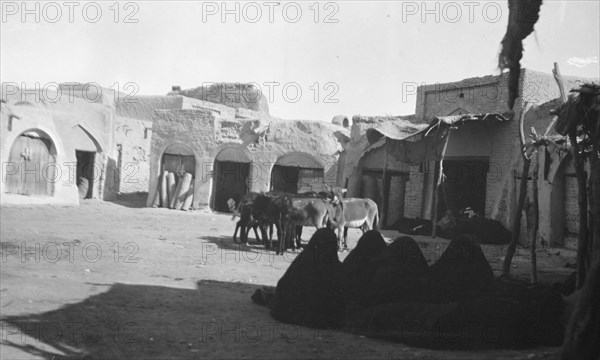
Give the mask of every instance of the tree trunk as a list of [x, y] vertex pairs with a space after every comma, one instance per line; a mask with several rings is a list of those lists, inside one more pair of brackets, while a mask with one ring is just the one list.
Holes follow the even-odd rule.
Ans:
[[538, 184], [539, 158], [539, 154], [536, 152], [533, 158], [534, 164], [533, 168], [532, 181], [532, 207], [531, 211], [533, 216], [533, 227], [532, 231], [530, 244], [531, 264], [531, 284], [537, 284], [537, 263], [536, 248], [537, 236], [539, 225], [539, 214], [538, 191]]
[[589, 157], [590, 169], [590, 186], [589, 190], [591, 193], [589, 205], [590, 207], [590, 227], [589, 246], [592, 259], [591, 264], [595, 261], [600, 261], [600, 157], [600, 111], [596, 111], [595, 126], [592, 135], [592, 151]]
[[588, 232], [587, 215], [588, 210], [587, 209], [587, 183], [583, 163], [583, 159], [579, 152], [579, 147], [576, 136], [575, 129], [574, 129], [569, 132], [569, 137], [573, 154], [574, 164], [577, 179], [578, 189], [579, 221], [579, 228], [577, 252], [577, 274], [576, 289], [580, 289], [584, 282], [586, 273]]
[[597, 155], [600, 151], [600, 119], [598, 119], [597, 127], [594, 136], [594, 150], [590, 156], [590, 170], [592, 201], [590, 204], [591, 210], [591, 232], [590, 240], [592, 247], [591, 255], [597, 262], [600, 257], [600, 160]]
[[503, 265], [503, 269], [502, 274], [506, 276], [510, 275], [510, 266], [515, 253], [520, 234], [521, 224], [521, 220], [527, 189], [527, 182], [530, 165], [530, 160], [525, 158], [523, 162], [523, 166], [521, 174], [521, 178], [517, 208], [513, 217], [511, 233], [512, 233], [511, 241], [507, 251]]
[[[431, 237], [436, 239], [437, 228], [438, 212], [439, 192], [439, 188], [443, 181], [443, 159], [445, 155], [446, 150], [450, 134], [450, 129], [447, 129], [446, 132], [443, 146], [439, 163], [439, 172], [434, 189], [433, 198], [433, 208], [432, 229], [432, 233]], [[439, 125], [441, 128], [441, 119]]]
[[519, 136], [522, 153], [523, 163], [517, 208], [512, 220], [511, 241], [508, 247], [503, 265], [502, 275], [509, 276], [512, 259], [515, 253], [520, 234], [521, 220], [527, 189], [527, 182], [530, 165], [530, 160], [524, 155], [525, 147], [524, 122], [525, 113], [528, 109], [528, 104], [525, 102], [519, 118], [519, 125], [520, 129]]

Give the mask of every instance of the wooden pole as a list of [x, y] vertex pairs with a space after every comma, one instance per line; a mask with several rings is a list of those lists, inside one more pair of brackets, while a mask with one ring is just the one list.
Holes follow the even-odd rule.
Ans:
[[[433, 195], [433, 210], [432, 229], [432, 233], [431, 237], [436, 238], [437, 229], [438, 211], [438, 205], [439, 187], [443, 180], [443, 160], [447, 146], [450, 133], [450, 129], [447, 129], [445, 135], [444, 143], [439, 162], [439, 171], [437, 180], [435, 184]], [[441, 119], [439, 125], [437, 126], [441, 126]]]
[[[567, 96], [564, 87], [564, 85], [559, 68], [558, 63], [554, 62], [554, 69], [552, 70], [555, 80], [556, 81], [559, 88], [561, 101], [564, 104], [567, 100]], [[555, 116], [546, 129], [543, 136], [547, 136], [548, 134], [551, 130], [555, 123], [557, 119], [557, 116]]]
[[532, 178], [532, 204], [533, 226], [530, 243], [531, 271], [531, 284], [537, 284], [537, 260], [536, 249], [537, 235], [539, 227], [539, 213], [538, 190], [538, 182], [539, 160], [539, 155], [537, 151], [533, 156], [533, 162], [534, 162]]
[[592, 137], [593, 147], [593, 151], [589, 158], [590, 164], [590, 171], [591, 185], [590, 190], [592, 194], [590, 206], [591, 208], [591, 235], [590, 239], [592, 251], [591, 252], [593, 263], [596, 261], [600, 261], [600, 160], [596, 154], [600, 154], [600, 113], [598, 113], [598, 117], [596, 120], [596, 127]]
[[386, 218], [387, 214], [387, 209], [389, 201], [389, 192], [387, 195], [386, 192], [387, 187], [386, 180], [387, 173], [388, 157], [388, 142], [389, 138], [385, 137], [384, 153], [385, 151], [384, 158], [384, 164], [382, 172], [382, 202], [381, 221], [382, 227], [384, 227], [387, 220]]
[[523, 165], [521, 173], [521, 178], [520, 182], [519, 195], [517, 204], [517, 208], [513, 216], [511, 234], [511, 241], [507, 249], [507, 251], [503, 265], [502, 275], [509, 276], [512, 259], [515, 253], [520, 234], [521, 224], [521, 220], [527, 189], [527, 182], [530, 165], [530, 159], [525, 154], [525, 149], [524, 120], [525, 113], [528, 109], [527, 103], [523, 103], [523, 108], [521, 112], [519, 121], [520, 125], [520, 142], [522, 151]]
[[569, 137], [571, 145], [578, 187], [579, 228], [578, 236], [577, 259], [577, 272], [576, 289], [580, 289], [585, 281], [587, 251], [588, 231], [587, 213], [588, 209], [587, 203], [588, 199], [587, 194], [587, 185], [582, 156], [579, 153], [579, 145], [577, 141], [576, 130], [574, 127], [569, 133]]

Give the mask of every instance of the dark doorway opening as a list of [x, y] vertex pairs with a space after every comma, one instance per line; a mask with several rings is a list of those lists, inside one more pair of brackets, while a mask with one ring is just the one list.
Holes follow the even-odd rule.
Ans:
[[274, 165], [272, 170], [271, 181], [271, 190], [295, 194], [299, 193], [298, 192], [299, 167], [297, 167]]
[[7, 184], [5, 192], [26, 195], [52, 195], [55, 176], [55, 157], [56, 153], [51, 140], [46, 135], [40, 131], [34, 130], [25, 133], [17, 137], [12, 145], [9, 157], [9, 163], [13, 165], [15, 171], [6, 174], [6, 180]]
[[[183, 209], [184, 202], [194, 202], [194, 188], [196, 164], [196, 158], [193, 151], [185, 145], [179, 143], [175, 143], [167, 147], [164, 152], [162, 157], [160, 177], [161, 175], [160, 185], [157, 190], [159, 194], [160, 199], [159, 203], [161, 207]], [[192, 176], [187, 176], [189, 184], [186, 179], [186, 173]]]
[[175, 173], [177, 175], [184, 173], [190, 173], [195, 178], [195, 155], [184, 155], [164, 153], [163, 157], [163, 171], [167, 171]]
[[409, 175], [405, 172], [390, 170], [386, 171], [385, 179], [383, 179], [383, 170], [365, 170], [363, 172], [361, 188], [361, 197], [365, 198], [369, 198], [377, 203], [379, 211], [379, 215], [382, 219], [381, 223], [384, 229], [390, 228], [398, 221], [404, 217], [405, 202], [406, 184], [409, 179]]
[[324, 173], [324, 167], [315, 157], [309, 154], [300, 152], [291, 152], [285, 154], [278, 158], [271, 171], [271, 175], [270, 190], [290, 193], [294, 194], [308, 192], [312, 191], [317, 192], [325, 190]]
[[76, 156], [77, 164], [76, 173], [77, 185], [80, 199], [88, 199], [92, 198], [93, 194], [95, 161], [95, 152], [85, 151], [76, 150]]
[[285, 192], [295, 194], [313, 191], [324, 191], [324, 169], [320, 168], [304, 168], [296, 166], [290, 166], [274, 165], [271, 174], [271, 190]]
[[444, 178], [439, 195], [439, 199], [438, 214], [444, 214], [449, 210], [456, 216], [461, 209], [469, 207], [481, 216], [485, 216], [486, 187], [489, 162], [489, 158], [471, 158], [467, 159], [445, 159], [443, 162], [443, 168]]
[[234, 199], [237, 205], [243, 195], [247, 194], [248, 190], [248, 185], [247, 180], [249, 176], [250, 168], [250, 163], [227, 161], [221, 161], [215, 160], [215, 175], [214, 179], [215, 181], [214, 188], [215, 186], [213, 210], [220, 212], [231, 212], [227, 203], [230, 198]]

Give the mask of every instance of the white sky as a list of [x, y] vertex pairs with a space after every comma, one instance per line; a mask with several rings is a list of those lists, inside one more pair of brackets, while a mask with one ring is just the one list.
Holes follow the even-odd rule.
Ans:
[[[287, 5], [287, 21], [282, 12], [286, 1], [277, 5], [261, 1], [253, 3], [238, 2], [240, 21], [236, 23], [234, 14], [228, 15], [223, 23], [221, 2], [179, 1], [139, 1], [120, 4], [116, 23], [114, 1], [91, 3], [82, 11], [87, 2], [75, 2], [71, 23], [68, 6], [62, 0], [52, 4], [40, 2], [36, 18], [35, 2], [27, 5], [33, 12], [22, 19], [21, 1], [2, 2], [1, 45], [1, 81], [23, 83], [30, 87], [55, 82], [94, 82], [129, 93], [135, 88], [124, 88], [127, 82], [137, 83], [137, 94], [166, 94], [174, 84], [188, 89], [209, 82], [253, 82], [259, 84], [265, 95], [269, 95], [268, 83], [278, 81], [269, 103], [271, 114], [283, 118], [329, 120], [336, 114], [393, 115], [414, 113], [416, 96], [406, 93], [403, 100], [403, 85], [454, 81], [469, 77], [498, 73], [496, 66], [499, 44], [506, 28], [508, 15], [507, 0], [492, 2], [425, 2], [431, 14], [424, 14], [421, 1], [349, 1], [325, 2], [303, 1]], [[535, 33], [526, 40], [523, 67], [549, 72], [557, 61], [564, 75], [600, 77], [598, 60], [600, 43], [600, 2], [544, 0]], [[282, 95], [283, 85], [296, 82], [303, 94], [295, 104]], [[103, 10], [96, 23], [85, 21], [96, 17], [95, 4]], [[288, 99], [297, 97], [293, 83], [288, 88]], [[302, 11], [298, 21], [292, 24], [298, 6]], [[124, 23], [127, 13], [138, 23]], [[338, 23], [324, 23], [327, 14]], [[227, 7], [234, 10], [236, 2], [228, 2]], [[255, 8], [260, 8], [263, 14], [258, 18]], [[273, 10], [273, 22], [269, 18], [270, 6]], [[319, 10], [317, 23], [315, 18], [317, 6]], [[321, 89], [317, 95], [315, 84]]]

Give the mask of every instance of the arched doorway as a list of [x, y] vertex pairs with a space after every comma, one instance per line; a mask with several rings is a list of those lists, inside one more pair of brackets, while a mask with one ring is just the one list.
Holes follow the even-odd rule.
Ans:
[[195, 177], [196, 160], [193, 151], [188, 147], [182, 144], [172, 144], [164, 151], [162, 159], [162, 171], [172, 172], [177, 176], [175, 177], [181, 176], [185, 173], [190, 173], [194, 179]]
[[211, 206], [214, 211], [225, 212], [231, 212], [226, 201], [232, 197], [237, 203], [249, 190], [248, 178], [250, 173], [251, 158], [242, 150], [234, 147], [227, 147], [219, 152], [216, 156], [214, 166], [212, 203]]
[[295, 152], [282, 155], [276, 162], [271, 172], [271, 191], [281, 191], [294, 194], [310, 191], [320, 191], [324, 190], [324, 167], [319, 161], [310, 154], [298, 152]]
[[187, 146], [179, 143], [175, 143], [167, 147], [162, 155], [160, 166], [160, 177], [159, 186], [157, 187], [154, 206], [182, 210], [188, 210], [192, 204], [194, 196], [194, 183], [196, 167], [196, 158], [194, 152]]
[[71, 142], [74, 144], [77, 163], [76, 172], [76, 182], [78, 189], [80, 199], [91, 199], [94, 195], [94, 188], [97, 184], [96, 183], [100, 178], [100, 174], [102, 166], [100, 160], [97, 155], [101, 153], [101, 149], [97, 141], [81, 126], [77, 125], [72, 128], [69, 135]]
[[7, 172], [6, 177], [6, 192], [25, 195], [39, 195], [52, 196], [54, 188], [56, 164], [56, 149], [54, 144], [49, 135], [42, 131], [37, 129], [33, 129], [22, 133], [15, 140], [11, 148], [9, 159], [10, 164], [14, 165], [14, 171]]

